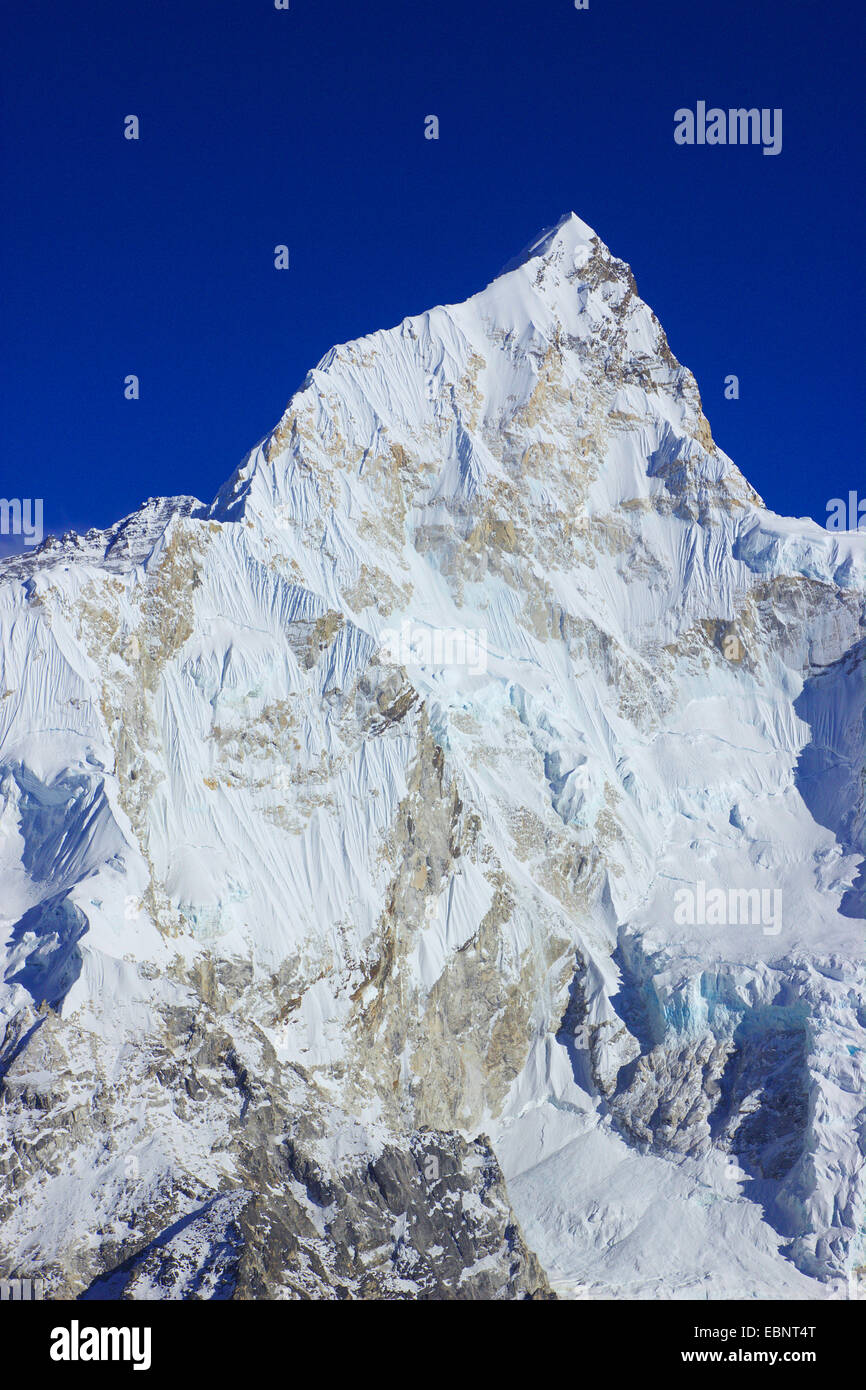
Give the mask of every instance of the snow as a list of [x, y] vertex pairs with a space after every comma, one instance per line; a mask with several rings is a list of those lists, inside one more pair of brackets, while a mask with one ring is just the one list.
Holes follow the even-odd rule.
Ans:
[[[627, 1146], [598, 1097], [577, 1084], [557, 1032], [566, 1001], [554, 967], [543, 966], [526, 1056], [506, 1098], [484, 1114], [528, 1240], [564, 1291], [575, 1296], [812, 1297], [839, 1268], [820, 1235], [840, 1220], [850, 1245], [860, 1224], [862, 1160], [853, 1141], [861, 1106], [862, 1015], [852, 1003], [863, 947], [862, 921], [841, 911], [862, 860], [862, 672], [850, 658], [862, 631], [866, 537], [768, 513], [729, 459], [704, 438], [691, 376], [662, 354], [657, 321], [618, 271], [596, 280], [596, 234], [573, 214], [540, 236], [514, 266], [464, 305], [440, 307], [327, 353], [272, 430], [207, 508], [191, 498], [155, 499], [116, 527], [4, 563], [0, 591], [0, 925], [7, 939], [5, 1017], [52, 986], [62, 1012], [109, 1057], [153, 1031], [154, 1011], [174, 995], [164, 976], [173, 957], [249, 960], [262, 990], [285, 969], [302, 998], [285, 1022], [258, 1019], [281, 1061], [328, 1073], [350, 1057], [349, 1028], [393, 872], [391, 839], [423, 737], [415, 719], [361, 738], [353, 701], [384, 632], [406, 623], [486, 635], [486, 671], [419, 658], [403, 662], [465, 804], [480, 818], [486, 852], [449, 875], [411, 929], [405, 976], [419, 1011], [492, 907], [494, 858], [506, 868], [515, 898], [498, 946], [504, 981], [555, 934], [587, 963], [587, 1023], [620, 1027], [621, 960], [640, 981], [662, 1045], [739, 1025], [793, 991], [811, 1021], [809, 1154], [787, 1188], [812, 1214], [799, 1269], [721, 1153], [678, 1161]], [[676, 924], [674, 891], [699, 880], [711, 887], [781, 890], [781, 933], [752, 925]], [[54, 1181], [21, 1228], [60, 1231], [71, 1205], [104, 1206], [86, 1168]], [[579, 907], [552, 883], [549, 860], [563, 843], [573, 859], [604, 853], [603, 892]], [[701, 635], [701, 623], [740, 625], [747, 657], [736, 665]], [[216, 1170], [207, 1137], [175, 1136]], [[770, 587], [781, 630], [754, 618]], [[179, 552], [186, 566], [163, 592], [161, 574]], [[469, 546], [477, 518], [503, 524]]]

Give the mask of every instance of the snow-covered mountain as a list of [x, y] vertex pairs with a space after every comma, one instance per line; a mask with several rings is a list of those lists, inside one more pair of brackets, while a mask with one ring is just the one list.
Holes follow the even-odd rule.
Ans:
[[190, 498], [153, 500], [111, 530], [64, 538], [0, 566], [0, 909], [3, 935], [0, 1273], [45, 1276], [55, 1297], [549, 1297], [831, 1297], [863, 1258], [864, 536], [774, 516], [714, 442], [692, 374], [678, 363], [628, 269], [572, 214], [476, 297], [331, 350], [209, 508]]

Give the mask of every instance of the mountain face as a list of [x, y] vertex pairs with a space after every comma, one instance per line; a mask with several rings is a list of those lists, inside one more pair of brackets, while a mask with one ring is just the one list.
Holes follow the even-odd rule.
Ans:
[[714, 442], [692, 374], [678, 363], [626, 265], [571, 215], [479, 295], [330, 351], [212, 504], [156, 499], [108, 531], [68, 536], [0, 566], [0, 908], [5, 955], [0, 1011], [0, 1258], [4, 1275], [45, 1277], [52, 1297], [258, 1298], [828, 1297], [863, 1259], [864, 537], [774, 516]]

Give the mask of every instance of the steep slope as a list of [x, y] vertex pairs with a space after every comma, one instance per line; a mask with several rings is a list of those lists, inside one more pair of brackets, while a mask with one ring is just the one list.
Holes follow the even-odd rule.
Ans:
[[189, 498], [153, 501], [109, 532], [68, 538], [3, 566], [0, 773], [5, 967], [0, 1248], [10, 1272], [48, 1273], [57, 1292], [161, 1296], [545, 1297], [548, 1285], [520, 1230], [559, 1290], [631, 1296], [822, 1296], [862, 1257], [862, 914], [864, 537], [774, 517], [712, 439], [693, 376], [677, 362], [627, 268], [571, 215], [477, 297], [332, 350], [209, 508]]

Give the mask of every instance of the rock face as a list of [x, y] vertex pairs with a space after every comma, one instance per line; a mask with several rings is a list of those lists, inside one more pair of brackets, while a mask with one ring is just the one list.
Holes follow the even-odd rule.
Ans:
[[292, 1137], [275, 1141], [271, 1128], [259, 1127], [260, 1150], [244, 1152], [252, 1187], [213, 1197], [88, 1288], [82, 1299], [256, 1299], [260, 1298], [373, 1299], [542, 1299], [552, 1297], [545, 1275], [525, 1245], [513, 1215], [500, 1170], [489, 1144], [479, 1139], [468, 1145], [457, 1135], [427, 1131], [409, 1136], [405, 1150], [388, 1145], [374, 1159], [362, 1153], [353, 1164], [326, 1171], [301, 1143], [308, 1138], [303, 1123], [292, 1124]]
[[628, 1296], [825, 1296], [863, 1259], [863, 631], [866, 537], [773, 516], [713, 440], [692, 375], [677, 362], [627, 267], [572, 215], [478, 296], [331, 351], [210, 507], [189, 498], [153, 500], [108, 532], [66, 537], [0, 566], [0, 908], [6, 955], [0, 1009], [0, 1274], [45, 1277], [53, 1296], [148, 1298], [544, 1298], [558, 1292]]

